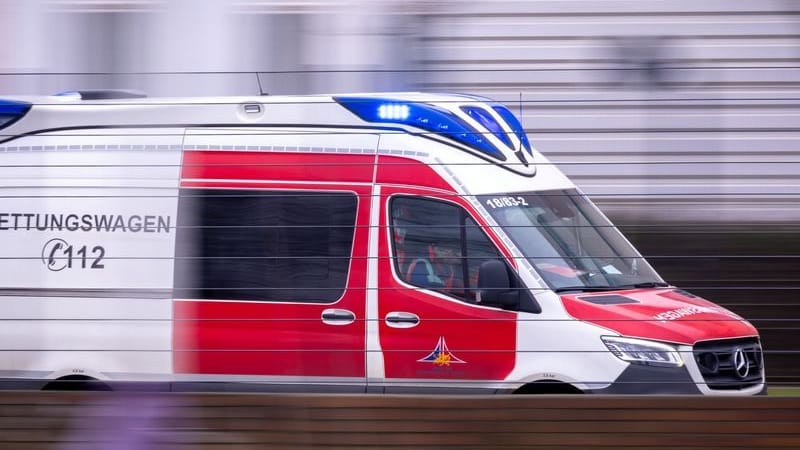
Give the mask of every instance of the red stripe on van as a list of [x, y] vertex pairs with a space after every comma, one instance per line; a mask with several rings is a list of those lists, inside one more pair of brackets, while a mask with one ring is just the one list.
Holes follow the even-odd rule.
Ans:
[[181, 179], [277, 180], [290, 181], [349, 182], [372, 182], [375, 157], [367, 155], [338, 155], [295, 153], [252, 152], [208, 150], [210, 151], [184, 151]]
[[413, 185], [414, 186], [435, 188], [450, 191], [454, 189], [429, 165], [423, 162], [401, 157], [380, 156], [377, 177], [377, 183], [384, 184]]

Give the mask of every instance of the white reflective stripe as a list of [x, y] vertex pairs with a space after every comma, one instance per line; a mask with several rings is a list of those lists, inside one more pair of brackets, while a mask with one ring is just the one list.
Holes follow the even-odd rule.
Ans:
[[[111, 370], [113, 371], [85, 373], [85, 375], [104, 380], [113, 381], [171, 382], [183, 383], [188, 382], [231, 383], [254, 383], [279, 386], [302, 385], [342, 385], [363, 386], [365, 380], [361, 377], [343, 377], [264, 375], [195, 374], [177, 374], [157, 373]], [[11, 379], [48, 380], [76, 373], [69, 371], [59, 370], [55, 371], [41, 370], [0, 370], [0, 378]]]
[[[365, 186], [370, 185], [370, 183], [362, 182], [338, 182], [326, 181], [322, 182], [313, 180], [300, 181], [280, 180], [246, 179], [221, 179], [199, 178], [182, 178], [181, 181], [185, 183], [216, 183], [239, 184], [259, 184], [270, 185], [274, 184], [279, 185], [307, 185], [318, 186], [322, 184], [324, 185], [343, 186]], [[223, 187], [211, 187], [215, 189], [226, 189]]]
[[524, 383], [512, 381], [482, 380], [445, 380], [389, 378], [375, 384], [381, 386], [388, 388], [409, 388], [409, 390], [425, 388], [452, 388], [468, 389], [511, 390], [515, 390], [525, 384]]
[[381, 379], [385, 378], [384, 360], [379, 338], [378, 289], [378, 262], [380, 206], [381, 202], [380, 194], [381, 190], [380, 186], [374, 186], [372, 190], [370, 217], [367, 275], [366, 318], [366, 328], [367, 332], [366, 341], [367, 356], [366, 360], [368, 380]]

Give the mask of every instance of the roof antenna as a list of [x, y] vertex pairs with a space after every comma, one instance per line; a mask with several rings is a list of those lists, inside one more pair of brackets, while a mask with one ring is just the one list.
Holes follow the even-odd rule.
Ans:
[[260, 75], [259, 72], [255, 72], [255, 73], [257, 80], [259, 92], [260, 97], [261, 96], [268, 95], [268, 93], [264, 92], [262, 86], [260, 79]]
[[[514, 152], [523, 165], [523, 166], [528, 167], [529, 163], [524, 156], [523, 151], [523, 145], [522, 140], [523, 139], [519, 138], [519, 149]], [[521, 126], [522, 120], [522, 93], [520, 90], [519, 95], [519, 101], [518, 103], [519, 115], [518, 119]], [[522, 131], [524, 134], [524, 129]]]

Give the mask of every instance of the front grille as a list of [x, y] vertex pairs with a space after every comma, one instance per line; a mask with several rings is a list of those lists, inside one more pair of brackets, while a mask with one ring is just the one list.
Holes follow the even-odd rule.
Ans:
[[763, 366], [763, 356], [761, 346], [757, 338], [710, 341], [700, 342], [695, 345], [693, 351], [694, 358], [707, 385], [710, 389], [723, 390], [737, 390], [754, 386], [762, 382]]

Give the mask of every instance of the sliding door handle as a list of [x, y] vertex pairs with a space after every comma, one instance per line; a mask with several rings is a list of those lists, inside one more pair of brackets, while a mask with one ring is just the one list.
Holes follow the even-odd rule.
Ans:
[[353, 323], [355, 320], [355, 314], [350, 311], [342, 309], [327, 309], [322, 312], [322, 322], [331, 325], [345, 325]]

